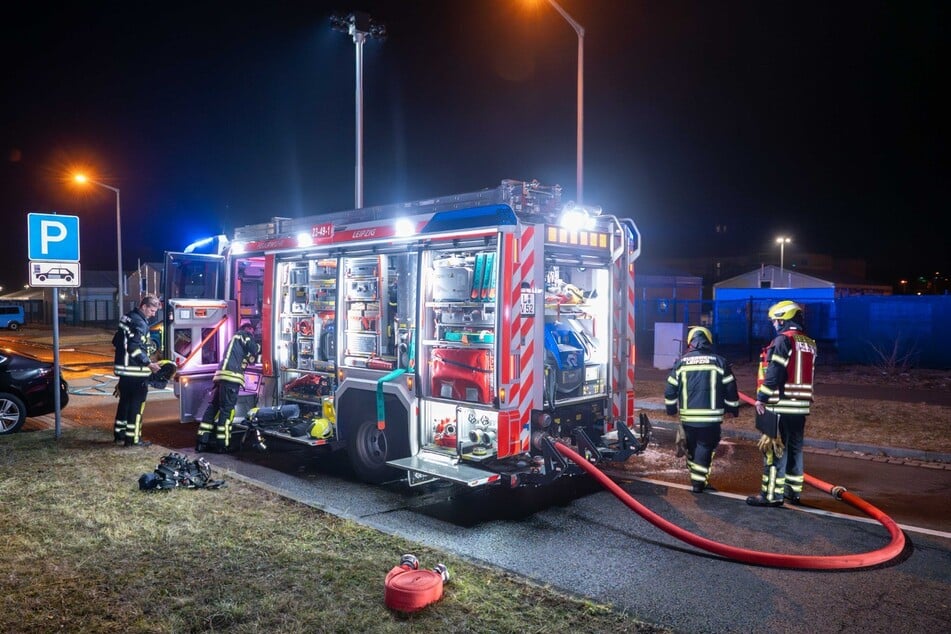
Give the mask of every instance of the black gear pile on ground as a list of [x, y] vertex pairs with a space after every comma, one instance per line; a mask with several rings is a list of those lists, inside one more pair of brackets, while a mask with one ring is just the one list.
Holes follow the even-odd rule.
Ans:
[[214, 489], [224, 486], [224, 480], [211, 480], [211, 466], [203, 457], [191, 460], [181, 454], [173, 452], [162, 457], [159, 464], [153, 473], [142, 474], [139, 479], [139, 490], [164, 490], [176, 488], [207, 488]]

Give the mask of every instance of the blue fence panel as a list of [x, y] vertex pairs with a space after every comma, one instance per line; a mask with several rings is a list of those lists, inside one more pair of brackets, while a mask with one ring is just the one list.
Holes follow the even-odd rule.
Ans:
[[839, 363], [874, 365], [891, 362], [912, 367], [943, 369], [951, 367], [951, 338], [939, 334], [945, 332], [951, 316], [951, 296], [863, 296], [838, 299], [841, 328], [839, 340]]
[[[819, 343], [819, 364], [838, 364], [878, 365], [898, 361], [910, 368], [951, 369], [951, 337], [941, 335], [951, 322], [951, 296], [860, 296], [835, 299], [819, 299], [788, 294], [783, 296], [800, 304], [804, 307], [806, 331]], [[755, 359], [774, 334], [766, 312], [776, 298], [746, 297], [683, 306], [684, 310], [659, 313], [655, 308], [660, 300], [653, 298], [637, 305], [637, 338], [639, 359], [649, 358], [653, 350], [653, 324], [658, 321], [680, 322], [687, 326], [710, 320], [718, 351], [734, 361]]]

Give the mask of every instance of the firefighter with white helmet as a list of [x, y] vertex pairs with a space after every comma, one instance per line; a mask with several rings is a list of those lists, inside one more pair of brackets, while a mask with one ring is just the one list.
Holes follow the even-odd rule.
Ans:
[[687, 333], [688, 350], [674, 365], [668, 377], [664, 395], [666, 411], [670, 416], [679, 413], [686, 444], [686, 460], [693, 492], [698, 493], [713, 489], [709, 485], [712, 461], [721, 437], [721, 425], [725, 412], [737, 417], [739, 404], [737, 385], [729, 361], [712, 351], [713, 338], [709, 329], [701, 326], [693, 326]]
[[119, 399], [115, 417], [114, 440], [127, 446], [146, 447], [152, 442], [142, 440], [142, 419], [148, 392], [150, 376], [161, 367], [151, 359], [148, 352], [149, 326], [161, 306], [160, 300], [152, 295], [144, 295], [137, 307], [120, 318], [118, 328], [112, 342], [115, 349], [114, 366], [114, 374], [119, 377], [116, 392]]
[[783, 506], [784, 498], [799, 505], [804, 479], [803, 451], [805, 425], [813, 398], [814, 367], [817, 354], [816, 342], [805, 333], [803, 326], [803, 311], [801, 305], [785, 299], [768, 308], [768, 316], [778, 334], [762, 352], [758, 376], [755, 408], [758, 415], [763, 416], [768, 412], [779, 415], [775, 430], [765, 431], [759, 445], [765, 455], [760, 494], [749, 496], [746, 501], [752, 506], [769, 507]]

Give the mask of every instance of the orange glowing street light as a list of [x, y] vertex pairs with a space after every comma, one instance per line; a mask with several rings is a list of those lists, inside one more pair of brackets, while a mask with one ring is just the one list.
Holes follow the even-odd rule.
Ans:
[[107, 189], [115, 193], [116, 197], [116, 223], [117, 227], [116, 231], [117, 245], [117, 271], [118, 275], [117, 282], [117, 304], [118, 312], [116, 317], [117, 321], [123, 314], [123, 279], [122, 258], [121, 235], [121, 218], [120, 189], [89, 178], [84, 173], [76, 173], [73, 177], [74, 181], [79, 184], [90, 184]]

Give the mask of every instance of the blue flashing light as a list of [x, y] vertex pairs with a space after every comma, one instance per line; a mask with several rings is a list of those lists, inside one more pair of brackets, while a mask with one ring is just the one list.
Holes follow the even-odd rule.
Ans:
[[517, 219], [513, 210], [507, 205], [500, 204], [437, 212], [421, 230], [419, 234], [428, 234], [449, 231], [465, 230], [517, 224]]
[[216, 235], [195, 241], [188, 245], [182, 252], [186, 253], [221, 255], [228, 242], [224, 235]]

